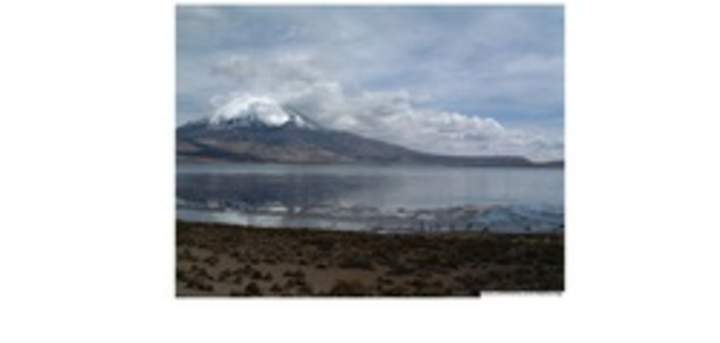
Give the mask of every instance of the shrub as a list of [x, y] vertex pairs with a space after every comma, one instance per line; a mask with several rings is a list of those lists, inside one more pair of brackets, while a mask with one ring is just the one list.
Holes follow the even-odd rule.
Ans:
[[396, 264], [389, 267], [391, 268], [387, 273], [387, 275], [395, 276], [399, 276], [411, 274], [414, 272], [414, 269], [408, 267], [401, 264]]
[[185, 260], [193, 262], [197, 261], [197, 257], [193, 256], [189, 249], [185, 248], [182, 252], [178, 253], [178, 260]]
[[187, 280], [187, 277], [183, 269], [177, 269], [176, 272], [176, 281], [183, 281]]
[[298, 290], [298, 294], [301, 295], [313, 295], [314, 293], [313, 288], [309, 285], [305, 283], [303, 283], [299, 288]]
[[297, 270], [293, 272], [291, 271], [285, 271], [282, 275], [289, 278], [302, 279], [305, 277], [305, 273], [301, 270]]
[[192, 289], [196, 289], [202, 291], [209, 292], [213, 292], [214, 288], [211, 284], [206, 284], [198, 280], [188, 280], [186, 283], [186, 287]]
[[333, 248], [335, 244], [336, 243], [331, 240], [319, 239], [309, 239], [303, 242], [307, 246], [315, 246], [319, 251], [323, 252], [327, 252], [333, 249]]
[[273, 259], [271, 259], [267, 258], [269, 259], [265, 259], [264, 258], [263, 263], [271, 265], [275, 265], [276, 263], [277, 262]]
[[218, 281], [223, 282], [229, 278], [233, 273], [231, 270], [227, 269], [226, 269], [222, 271], [218, 277]]
[[418, 290], [420, 290], [426, 287], [427, 287], [427, 282], [419, 278], [418, 278], [405, 282], [409, 285], [412, 286]]
[[342, 260], [338, 265], [338, 266], [342, 268], [353, 269], [374, 270], [374, 266], [368, 257], [364, 256], [349, 256]]
[[214, 266], [219, 262], [219, 258], [217, 256], [213, 255], [204, 259], [203, 262], [210, 265], [210, 266]]
[[390, 295], [406, 295], [410, 294], [410, 292], [406, 287], [398, 285], [386, 291], [385, 290], [385, 294]]
[[254, 296], [255, 295], [260, 295], [262, 294], [260, 289], [256, 283], [254, 282], [250, 282], [245, 288], [245, 294], [248, 295]]
[[330, 294], [335, 295], [368, 295], [368, 290], [366, 286], [360, 281], [356, 280], [337, 280], [336, 282], [330, 291]]
[[376, 278], [378, 284], [383, 285], [391, 285], [395, 282], [393, 280], [389, 278], [385, 278], [381, 276], [378, 276], [377, 279]]

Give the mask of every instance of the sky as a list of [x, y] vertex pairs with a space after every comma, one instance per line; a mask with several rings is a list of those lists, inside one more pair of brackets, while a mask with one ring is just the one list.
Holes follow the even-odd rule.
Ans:
[[427, 152], [457, 155], [521, 155], [536, 160], [563, 159], [564, 144], [564, 11], [562, 6], [364, 7], [314, 7], [178, 6], [176, 12], [177, 83], [176, 90], [177, 124], [212, 116], [229, 103], [252, 102], [259, 99], [293, 107], [327, 128], [343, 130]]

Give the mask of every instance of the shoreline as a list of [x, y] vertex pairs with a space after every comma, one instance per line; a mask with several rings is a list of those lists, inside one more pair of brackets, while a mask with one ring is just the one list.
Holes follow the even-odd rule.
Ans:
[[[390, 233], [407, 233], [411, 234], [453, 232], [483, 232], [495, 234], [539, 234], [560, 233], [564, 231], [564, 214], [548, 205], [529, 206], [525, 205], [463, 205], [434, 208], [381, 208], [365, 206], [319, 205], [306, 207], [302, 212], [293, 211], [293, 207], [282, 203], [275, 204], [271, 207], [243, 207], [236, 209], [217, 200], [216, 208], [201, 205], [182, 207], [176, 206], [177, 221], [203, 223], [216, 223], [230, 225], [243, 225], [270, 228], [281, 227], [300, 229], [311, 227], [319, 230], [360, 231]], [[183, 200], [183, 205], [191, 202]]]
[[559, 292], [564, 290], [564, 233], [503, 235], [471, 232], [448, 232], [400, 234], [287, 228], [262, 228], [223, 224], [176, 221], [176, 296], [477, 296], [483, 291], [508, 291]]

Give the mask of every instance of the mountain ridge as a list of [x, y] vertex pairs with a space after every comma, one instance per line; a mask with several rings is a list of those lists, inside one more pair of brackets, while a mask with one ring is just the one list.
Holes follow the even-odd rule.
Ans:
[[206, 118], [186, 123], [176, 129], [176, 160], [183, 162], [236, 162], [316, 164], [368, 164], [391, 165], [398, 164], [407, 165], [482, 166], [549, 167], [564, 167], [564, 161], [534, 162], [522, 156], [502, 155], [480, 156], [459, 156], [432, 154], [413, 150], [402, 146], [361, 136], [353, 133], [325, 128], [291, 107], [281, 106], [287, 115], [284, 121], [274, 121], [271, 125], [253, 116], [230, 117], [217, 120]]

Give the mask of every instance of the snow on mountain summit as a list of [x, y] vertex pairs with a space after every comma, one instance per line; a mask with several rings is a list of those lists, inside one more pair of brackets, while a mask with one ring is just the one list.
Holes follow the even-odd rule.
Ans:
[[291, 113], [279, 103], [272, 98], [245, 95], [243, 96], [235, 97], [216, 109], [209, 119], [210, 124], [215, 125], [220, 125], [227, 123], [239, 124], [243, 126], [255, 125], [259, 124], [264, 126], [273, 127], [278, 127], [290, 124], [304, 128], [309, 128], [316, 126], [297, 113]]
[[279, 126], [284, 124], [290, 120], [290, 115], [283, 110], [280, 105], [271, 98], [263, 97], [241, 96], [232, 99], [218, 108], [210, 118], [211, 123], [216, 124], [225, 121], [238, 118], [245, 118], [257, 121], [270, 126]]

